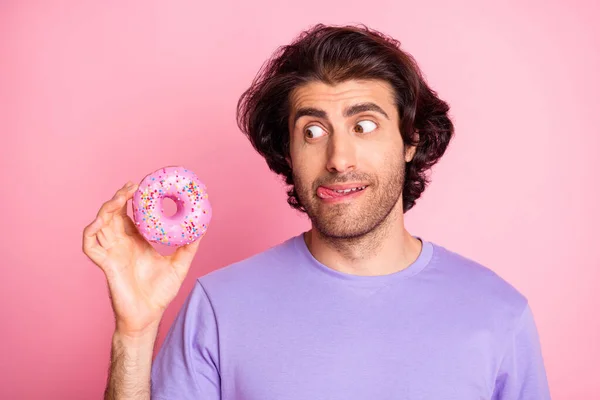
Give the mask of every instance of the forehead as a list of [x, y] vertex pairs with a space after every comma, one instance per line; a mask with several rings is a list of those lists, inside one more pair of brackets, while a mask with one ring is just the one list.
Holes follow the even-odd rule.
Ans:
[[392, 86], [388, 82], [381, 80], [348, 80], [334, 85], [330, 85], [320, 81], [313, 81], [300, 86], [294, 89], [290, 95], [290, 103], [292, 114], [294, 110], [304, 107], [314, 107], [332, 111], [341, 110], [350, 105], [361, 102], [372, 102], [378, 105], [391, 115], [395, 109], [394, 94]]

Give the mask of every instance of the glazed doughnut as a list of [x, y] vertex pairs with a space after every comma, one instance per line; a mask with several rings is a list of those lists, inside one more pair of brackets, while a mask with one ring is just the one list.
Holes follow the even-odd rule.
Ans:
[[[147, 175], [141, 182], [133, 197], [133, 216], [134, 222], [139, 232], [147, 241], [172, 246], [180, 246], [191, 243], [200, 238], [205, 234], [212, 216], [212, 209], [205, 186], [192, 171], [179, 166], [167, 166]], [[170, 216], [165, 215], [163, 207], [164, 198], [170, 198], [177, 204], [177, 210], [174, 215]]]

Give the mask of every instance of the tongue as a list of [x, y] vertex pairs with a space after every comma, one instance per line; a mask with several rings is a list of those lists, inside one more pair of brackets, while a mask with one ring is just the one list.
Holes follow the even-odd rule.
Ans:
[[351, 191], [347, 193], [340, 193], [330, 189], [324, 187], [320, 187], [317, 189], [317, 193], [320, 197], [325, 198], [331, 198], [342, 197], [352, 193], [354, 193]]

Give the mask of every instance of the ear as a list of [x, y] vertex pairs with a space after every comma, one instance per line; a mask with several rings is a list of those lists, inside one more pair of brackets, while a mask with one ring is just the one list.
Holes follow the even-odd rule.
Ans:
[[[407, 163], [413, 160], [414, 156], [415, 155], [417, 146], [415, 145], [411, 145], [413, 146], [407, 146], [405, 150], [405, 162]], [[416, 129], [413, 135], [413, 139], [417, 142], [419, 142], [419, 133]]]

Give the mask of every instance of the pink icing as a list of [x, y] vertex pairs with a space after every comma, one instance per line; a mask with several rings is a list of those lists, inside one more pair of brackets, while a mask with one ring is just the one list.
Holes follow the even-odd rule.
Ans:
[[[205, 234], [212, 216], [212, 211], [205, 185], [201, 182], [193, 172], [180, 166], [168, 166], [160, 169], [146, 176], [141, 182], [133, 197], [133, 217], [135, 225], [142, 236], [150, 242], [159, 243], [170, 246], [179, 246], [190, 243], [200, 238]], [[170, 198], [177, 204], [177, 212], [171, 216], [165, 215], [162, 204], [164, 198]]]

